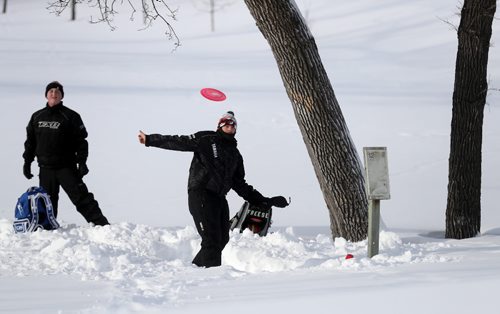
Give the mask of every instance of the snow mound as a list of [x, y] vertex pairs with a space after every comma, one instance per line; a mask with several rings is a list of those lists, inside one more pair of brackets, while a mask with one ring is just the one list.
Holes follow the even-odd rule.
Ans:
[[[128, 291], [133, 299], [157, 303], [174, 302], [190, 291], [190, 287], [204, 285], [215, 280], [237, 280], [241, 277], [250, 275], [301, 270], [321, 270], [368, 271], [381, 267], [392, 267], [398, 264], [451, 261], [436, 253], [444, 246], [433, 243], [404, 243], [397, 234], [383, 231], [380, 235], [380, 254], [372, 259], [367, 258], [366, 241], [352, 243], [340, 238], [333, 240], [327, 235], [319, 234], [312, 238], [302, 238], [296, 235], [291, 227], [282, 232], [274, 232], [262, 238], [246, 230], [241, 233], [237, 230], [231, 232], [229, 242], [223, 252], [223, 267], [209, 269], [201, 269], [193, 266], [190, 261], [199, 249], [200, 239], [193, 227], [177, 228], [164, 228], [128, 223], [120, 223], [103, 227], [78, 226], [65, 224], [58, 230], [21, 234], [14, 234], [11, 220], [0, 219], [0, 258], [3, 262], [0, 273], [4, 276], [27, 277], [37, 275], [66, 275], [77, 276], [83, 280], [94, 280], [109, 281], [122, 290]], [[352, 254], [355, 258], [345, 259], [346, 253]]]

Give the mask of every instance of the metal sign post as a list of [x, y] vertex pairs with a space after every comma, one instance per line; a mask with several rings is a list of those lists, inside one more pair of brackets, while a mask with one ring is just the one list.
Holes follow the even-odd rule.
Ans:
[[365, 165], [366, 183], [366, 189], [369, 203], [368, 222], [368, 258], [378, 254], [379, 250], [379, 237], [380, 215], [380, 200], [386, 200], [390, 199], [390, 192], [388, 168], [387, 153], [386, 147], [364, 147], [363, 149]]

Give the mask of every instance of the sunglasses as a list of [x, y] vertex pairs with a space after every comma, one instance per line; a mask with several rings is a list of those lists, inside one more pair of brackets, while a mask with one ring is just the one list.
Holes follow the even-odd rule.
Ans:
[[219, 127], [222, 127], [227, 125], [231, 125], [236, 126], [236, 122], [234, 120], [228, 119], [224, 119], [226, 120], [222, 120], [219, 124]]

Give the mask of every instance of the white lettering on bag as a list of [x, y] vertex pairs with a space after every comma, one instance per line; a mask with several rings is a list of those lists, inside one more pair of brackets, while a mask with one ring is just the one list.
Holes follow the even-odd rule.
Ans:
[[249, 210], [248, 214], [255, 217], [264, 218], [268, 219], [269, 217], [269, 213], [253, 210]]

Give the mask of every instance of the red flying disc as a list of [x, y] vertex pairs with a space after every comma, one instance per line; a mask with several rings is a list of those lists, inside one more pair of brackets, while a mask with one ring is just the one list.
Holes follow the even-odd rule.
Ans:
[[223, 101], [226, 99], [226, 95], [221, 91], [213, 88], [202, 88], [200, 92], [202, 96], [210, 100], [215, 101]]
[[355, 257], [351, 254], [347, 254], [345, 257], [345, 259], [350, 259]]

